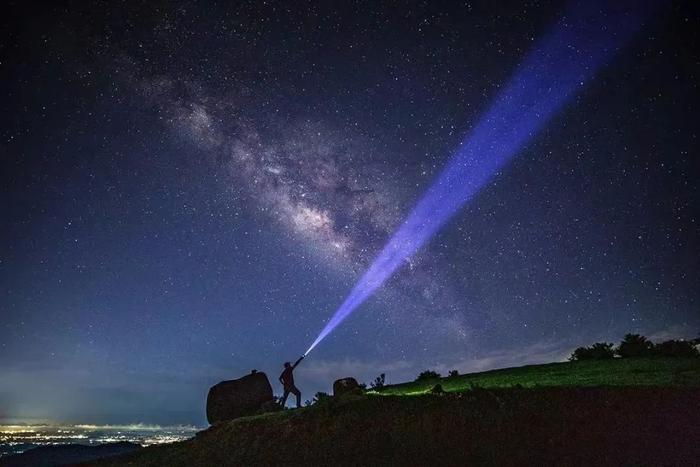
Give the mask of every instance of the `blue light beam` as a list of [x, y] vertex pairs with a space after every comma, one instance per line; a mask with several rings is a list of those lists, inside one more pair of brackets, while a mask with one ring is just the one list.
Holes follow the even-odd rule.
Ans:
[[564, 15], [545, 36], [541, 38], [521, 63], [505, 88], [501, 91], [478, 123], [462, 142], [445, 167], [366, 271], [305, 353], [306, 355], [375, 291], [412, 255], [421, 247], [504, 167], [545, 125], [568, 102], [592, 79], [600, 68], [610, 61], [616, 52], [628, 42], [652, 10], [649, 2], [603, 1], [584, 1], [569, 4]]

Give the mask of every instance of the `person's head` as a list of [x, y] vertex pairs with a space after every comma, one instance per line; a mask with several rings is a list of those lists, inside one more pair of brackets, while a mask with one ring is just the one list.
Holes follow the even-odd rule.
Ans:
[[289, 362], [285, 362], [284, 365], [285, 368], [287, 368], [291, 367], [291, 363]]

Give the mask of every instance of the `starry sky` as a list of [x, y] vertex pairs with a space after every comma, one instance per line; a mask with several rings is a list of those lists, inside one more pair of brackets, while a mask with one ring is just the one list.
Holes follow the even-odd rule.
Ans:
[[[204, 401], [210, 385], [259, 369], [275, 380], [284, 363], [303, 353], [533, 45], [563, 13], [561, 2], [384, 3], [368, 2], [153, 2], [66, 2], [51, 7], [14, 2], [6, 6], [0, 48], [2, 91], [2, 248], [0, 252], [0, 420], [108, 423], [204, 423]], [[384, 371], [390, 383], [411, 379], [424, 369], [469, 371], [565, 359], [574, 347], [602, 340], [616, 342], [628, 331], [658, 339], [698, 336], [700, 329], [697, 119], [700, 75], [699, 8], [695, 2], [672, 2], [659, 9], [635, 37], [459, 214], [331, 335], [297, 368], [296, 379], [305, 400], [345, 375], [368, 381]]]

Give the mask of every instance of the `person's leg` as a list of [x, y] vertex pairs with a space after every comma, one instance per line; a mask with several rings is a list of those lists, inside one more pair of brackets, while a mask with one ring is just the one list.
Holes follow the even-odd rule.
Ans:
[[294, 387], [292, 389], [292, 393], [296, 396], [297, 406], [297, 408], [301, 408], [301, 393], [298, 388]]
[[290, 392], [289, 389], [285, 388], [283, 394], [283, 396], [280, 402], [281, 407], [284, 408], [286, 403], [286, 401]]

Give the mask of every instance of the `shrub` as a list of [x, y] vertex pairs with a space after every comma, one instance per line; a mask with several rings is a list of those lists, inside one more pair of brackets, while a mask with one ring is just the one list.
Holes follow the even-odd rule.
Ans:
[[624, 358], [630, 358], [650, 356], [654, 354], [654, 344], [645, 337], [637, 334], [626, 334], [616, 351], [618, 355]]
[[441, 376], [438, 372], [431, 370], [426, 370], [422, 372], [421, 372], [416, 379], [416, 381], [422, 381], [426, 380], [437, 379], [441, 377]]
[[313, 405], [319, 402], [323, 402], [329, 400], [330, 400], [330, 396], [327, 393], [323, 392], [317, 392], [314, 396], [312, 400], [307, 400], [304, 405], [307, 406]]
[[452, 378], [455, 377], [459, 376], [459, 372], [456, 370], [450, 370], [448, 373], [448, 377]]
[[579, 347], [573, 352], [569, 358], [570, 361], [592, 360], [611, 359], [615, 356], [614, 344], [610, 343], [600, 342], [588, 347]]
[[376, 377], [374, 381], [370, 383], [370, 387], [373, 389], [379, 389], [385, 386], [385, 373], [383, 373]]
[[654, 350], [656, 355], [667, 357], [698, 357], [700, 354], [695, 346], [693, 341], [677, 340], [668, 340], [655, 346]]

